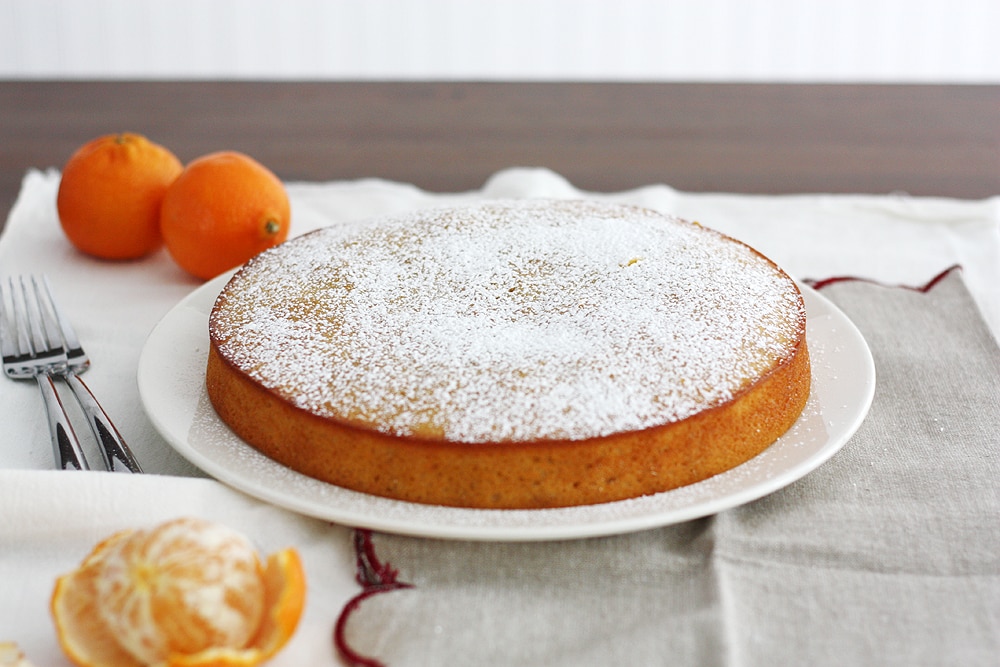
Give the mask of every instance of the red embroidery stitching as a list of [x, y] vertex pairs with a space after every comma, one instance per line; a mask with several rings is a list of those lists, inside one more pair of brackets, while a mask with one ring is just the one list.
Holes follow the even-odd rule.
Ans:
[[362, 587], [362, 591], [346, 603], [336, 622], [333, 637], [335, 646], [341, 657], [352, 667], [385, 667], [380, 661], [357, 653], [348, 643], [345, 636], [347, 623], [352, 613], [358, 609], [364, 600], [376, 594], [402, 589], [411, 588], [412, 584], [398, 580], [398, 571], [388, 563], [382, 563], [376, 555], [370, 530], [356, 529], [353, 538], [357, 569], [355, 579]]
[[[820, 290], [830, 285], [841, 282], [854, 281], [860, 281], [885, 286], [889, 286], [870, 279], [851, 276], [837, 276], [819, 280], [815, 279], [806, 279], [802, 282], [817, 290]], [[962, 269], [961, 265], [956, 264], [946, 269], [932, 279], [927, 283], [921, 286], [893, 285], [892, 287], [902, 288], [925, 293], [931, 290], [934, 286], [948, 275], [954, 271]]]

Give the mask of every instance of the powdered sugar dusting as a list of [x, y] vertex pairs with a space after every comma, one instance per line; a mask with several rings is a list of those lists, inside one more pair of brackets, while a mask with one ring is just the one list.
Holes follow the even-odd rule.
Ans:
[[642, 209], [598, 202], [502, 201], [461, 209], [416, 212], [359, 227], [321, 229], [260, 255], [235, 276], [218, 300], [209, 325], [221, 352], [257, 381], [304, 409], [399, 435], [417, 435], [473, 443], [503, 440], [580, 439], [645, 428], [681, 419], [732, 397], [744, 383], [789, 354], [805, 323], [799, 291], [785, 274], [744, 245], [693, 224]]

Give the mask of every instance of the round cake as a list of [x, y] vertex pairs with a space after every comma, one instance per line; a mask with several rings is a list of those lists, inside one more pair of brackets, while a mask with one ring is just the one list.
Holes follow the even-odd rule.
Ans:
[[489, 201], [469, 207], [418, 211], [347, 226], [333, 226], [297, 237], [250, 260], [224, 287], [211, 312], [207, 391], [217, 414], [240, 438], [271, 458], [301, 473], [348, 489], [406, 501], [472, 508], [542, 508], [604, 503], [670, 490], [724, 472], [756, 456], [790, 428], [804, 408], [810, 389], [805, 307], [797, 285], [775, 264], [745, 244], [700, 225], [641, 208], [594, 201]]

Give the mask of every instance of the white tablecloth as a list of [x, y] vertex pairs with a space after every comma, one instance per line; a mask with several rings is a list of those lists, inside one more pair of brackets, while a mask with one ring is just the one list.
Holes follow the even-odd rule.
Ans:
[[[52, 471], [52, 455], [38, 391], [32, 383], [0, 382], [0, 423], [4, 424], [0, 457], [0, 601], [0, 638], [18, 641], [37, 665], [69, 665], [56, 646], [47, 606], [54, 578], [77, 564], [97, 540], [120, 528], [146, 525], [167, 517], [190, 514], [219, 519], [247, 532], [266, 552], [291, 544], [302, 551], [310, 584], [307, 611], [297, 635], [273, 665], [329, 665], [337, 662], [329, 633], [343, 604], [357, 593], [350, 530], [268, 506], [205, 477], [164, 443], [144, 412], [135, 386], [138, 359], [148, 332], [181, 298], [201, 284], [178, 270], [164, 252], [136, 262], [110, 263], [84, 257], [71, 248], [60, 232], [54, 204], [59, 173], [30, 171], [0, 239], [0, 276], [45, 271], [95, 363], [86, 377], [150, 474], [142, 477]], [[405, 184], [373, 180], [317, 184], [289, 183], [294, 236], [326, 224], [345, 224], [378, 214], [499, 197], [603, 197], [635, 203], [699, 221], [751, 244], [799, 278], [858, 276], [889, 284], [922, 285], [949, 266], [962, 265], [962, 277], [994, 337], [1000, 329], [1000, 198], [976, 201], [883, 196], [804, 195], [800, 196], [758, 196], [682, 193], [661, 184], [613, 194], [580, 192], [558, 175], [546, 170], [512, 169], [498, 173], [476, 192], [430, 193]], [[999, 600], [985, 622], [996, 631]], [[417, 541], [433, 551], [434, 541]]]

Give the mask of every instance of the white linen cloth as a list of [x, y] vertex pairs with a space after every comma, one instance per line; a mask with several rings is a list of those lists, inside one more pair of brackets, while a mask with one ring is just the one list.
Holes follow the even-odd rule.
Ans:
[[[86, 378], [150, 475], [140, 477], [52, 471], [52, 454], [37, 388], [31, 383], [0, 382], [0, 423], [4, 424], [0, 453], [0, 602], [0, 639], [17, 640], [38, 665], [69, 665], [57, 648], [46, 605], [55, 577], [76, 565], [99, 539], [120, 528], [147, 525], [167, 517], [191, 514], [220, 520], [244, 531], [267, 552], [292, 544], [302, 551], [310, 583], [307, 613], [292, 643], [272, 664], [306, 666], [336, 663], [329, 634], [341, 606], [357, 592], [349, 530], [268, 506], [203, 477], [200, 472], [171, 450], [153, 428], [140, 403], [136, 387], [136, 365], [148, 332], [171, 307], [201, 283], [182, 273], [163, 252], [137, 262], [103, 262], [79, 255], [62, 236], [55, 209], [58, 172], [29, 171], [0, 239], [0, 277], [27, 272], [45, 272], [95, 364]], [[406, 184], [372, 180], [318, 184], [289, 183], [294, 236], [326, 224], [347, 224], [373, 215], [501, 197], [599, 197], [639, 204], [692, 219], [750, 243], [799, 278], [857, 275], [890, 284], [922, 285], [950, 265], [962, 264], [964, 280], [995, 337], [1000, 329], [1000, 197], [977, 201], [864, 195], [755, 196], [683, 193], [660, 184], [620, 193], [582, 193], [558, 175], [543, 169], [511, 169], [496, 174], [480, 190], [460, 193], [430, 193]]]

